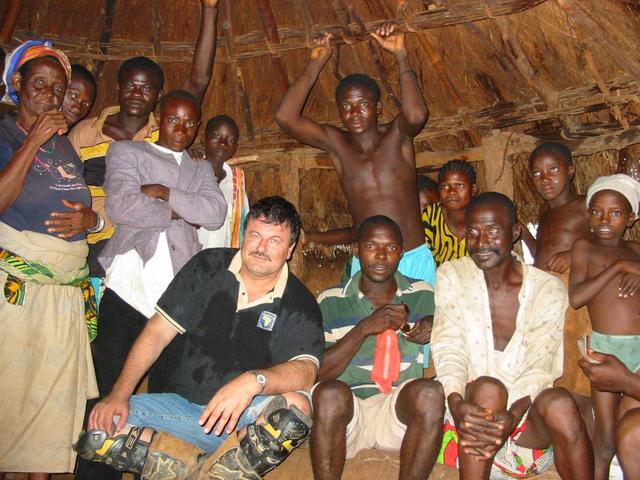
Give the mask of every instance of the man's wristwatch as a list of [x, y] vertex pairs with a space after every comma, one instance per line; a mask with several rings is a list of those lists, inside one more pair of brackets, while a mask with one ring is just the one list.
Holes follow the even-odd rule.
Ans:
[[254, 376], [256, 381], [260, 386], [260, 392], [258, 393], [262, 393], [265, 389], [267, 384], [267, 379], [265, 375], [257, 371], [250, 371], [249, 373]]

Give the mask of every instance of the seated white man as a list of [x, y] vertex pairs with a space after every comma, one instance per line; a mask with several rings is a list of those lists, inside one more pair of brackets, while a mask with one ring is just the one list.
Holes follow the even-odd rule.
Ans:
[[[132, 348], [122, 371], [110, 394], [92, 410], [89, 420], [89, 431], [80, 436], [76, 449], [83, 458], [109, 464], [118, 469], [142, 474], [142, 479], [183, 478], [198, 479], [237, 478], [257, 480], [277, 465], [308, 436], [311, 425], [308, 391], [315, 381], [323, 350], [321, 315], [314, 297], [288, 269], [286, 262], [294, 249], [300, 230], [300, 218], [292, 204], [280, 197], [267, 197], [254, 204], [247, 217], [241, 249], [207, 249], [198, 254], [182, 269], [157, 303], [156, 310]], [[131, 395], [140, 379], [162, 353], [158, 367], [166, 394]]]

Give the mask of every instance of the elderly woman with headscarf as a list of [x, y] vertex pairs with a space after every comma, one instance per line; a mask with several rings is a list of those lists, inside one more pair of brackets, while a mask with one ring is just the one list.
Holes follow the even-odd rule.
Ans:
[[66, 136], [67, 124], [60, 110], [70, 76], [70, 64], [64, 53], [51, 47], [50, 43], [30, 41], [18, 47], [7, 60], [4, 76], [8, 95], [17, 105], [17, 116], [0, 116], [0, 282], [5, 297], [0, 299], [0, 467], [0, 472], [30, 472], [33, 478], [46, 478], [46, 472], [72, 472], [76, 459], [70, 445], [81, 429], [87, 399], [97, 395], [89, 344], [89, 330], [95, 336], [96, 309], [86, 263], [87, 245], [84, 232], [100, 226], [100, 220], [90, 208], [90, 196], [83, 177], [83, 167]]

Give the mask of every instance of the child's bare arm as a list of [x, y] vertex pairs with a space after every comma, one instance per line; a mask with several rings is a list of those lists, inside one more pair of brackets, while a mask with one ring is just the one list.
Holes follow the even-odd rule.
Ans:
[[579, 239], [574, 244], [571, 253], [571, 269], [569, 279], [569, 299], [572, 307], [577, 309], [585, 305], [606, 287], [621, 271], [619, 262], [617, 261], [593, 277], [588, 278], [588, 261], [590, 254], [590, 244], [587, 240]]

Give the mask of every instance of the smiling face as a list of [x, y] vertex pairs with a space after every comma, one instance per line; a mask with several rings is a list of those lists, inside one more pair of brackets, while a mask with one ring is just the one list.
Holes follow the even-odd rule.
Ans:
[[119, 104], [122, 112], [131, 117], [148, 117], [154, 109], [163, 94], [160, 85], [160, 81], [154, 73], [142, 68], [133, 68], [124, 72], [122, 80], [118, 85], [118, 94]]
[[627, 199], [621, 194], [612, 190], [603, 190], [594, 194], [589, 203], [588, 213], [589, 217], [589, 224], [599, 243], [608, 244], [617, 243], [624, 233], [626, 229], [632, 225], [635, 219], [635, 216]]
[[239, 132], [236, 126], [229, 122], [222, 120], [215, 124], [206, 135], [206, 149], [207, 159], [216, 163], [223, 163], [234, 156], [238, 147]]
[[465, 220], [466, 228], [466, 245], [470, 255], [476, 266], [482, 270], [490, 270], [500, 266], [511, 257], [512, 244], [519, 235], [519, 226], [511, 222], [507, 209], [502, 205], [495, 202], [473, 206], [467, 211]]
[[84, 118], [89, 112], [95, 100], [96, 92], [93, 85], [79, 75], [72, 73], [71, 80], [66, 91], [62, 107], [62, 112], [70, 128]]
[[357, 246], [357, 253], [363, 274], [368, 279], [377, 283], [382, 283], [388, 280], [394, 276], [403, 253], [402, 239], [395, 230], [388, 225], [380, 224], [371, 224], [360, 236]]
[[477, 192], [477, 184], [471, 184], [467, 175], [458, 171], [449, 171], [445, 173], [443, 181], [439, 183], [439, 196], [441, 204], [449, 210], [462, 210], [466, 208], [470, 202], [472, 198]]
[[30, 127], [39, 115], [46, 111], [57, 109], [62, 105], [67, 84], [67, 79], [63, 67], [57, 60], [47, 57], [43, 57], [32, 60], [32, 64], [24, 76], [18, 71], [11, 76], [12, 87], [18, 92], [19, 99], [18, 110], [18, 120], [21, 125], [26, 128]]
[[157, 144], [176, 152], [180, 152], [184, 150], [193, 142], [198, 130], [200, 117], [197, 107], [190, 101], [185, 98], [174, 97], [166, 100], [160, 113], [159, 138]]
[[382, 104], [375, 101], [373, 93], [365, 87], [360, 85], [348, 85], [342, 92], [338, 99], [338, 110], [342, 121], [346, 129], [353, 134], [359, 134], [367, 131], [377, 126], [378, 116], [382, 108]]
[[291, 255], [296, 244], [291, 244], [291, 230], [287, 223], [275, 224], [265, 223], [264, 217], [250, 218], [247, 224], [241, 248], [242, 270], [252, 278], [263, 279], [279, 274], [284, 265]]
[[546, 201], [554, 200], [570, 189], [570, 182], [575, 173], [575, 166], [567, 164], [559, 154], [548, 151], [543, 151], [532, 160], [530, 168], [531, 177], [535, 188], [539, 195]]

